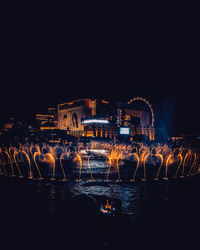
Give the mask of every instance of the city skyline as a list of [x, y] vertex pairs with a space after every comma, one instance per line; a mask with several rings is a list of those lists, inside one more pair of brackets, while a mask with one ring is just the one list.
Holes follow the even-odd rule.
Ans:
[[[186, 133], [197, 133], [199, 132], [198, 105], [199, 101], [197, 95], [197, 91], [193, 96], [190, 96], [190, 89], [180, 90], [180, 95], [177, 96], [177, 90], [172, 90], [164, 93], [153, 92], [159, 87], [155, 86], [150, 89], [143, 90], [138, 87], [136, 88], [123, 84], [123, 88], [118, 85], [115, 90], [109, 89], [104, 94], [104, 87], [101, 89], [96, 91], [85, 85], [83, 89], [75, 90], [75, 87], [71, 87], [67, 92], [60, 90], [61, 86], [56, 90], [45, 90], [45, 86], [42, 92], [32, 91], [32, 95], [24, 92], [20, 93], [16, 92], [16, 96], [10, 98], [6, 93], [3, 97], [7, 96], [6, 102], [1, 100], [1, 107], [3, 107], [1, 114], [1, 121], [8, 119], [10, 116], [19, 117], [19, 119], [25, 120], [30, 118], [37, 113], [45, 113], [49, 107], [57, 107], [58, 104], [71, 100], [82, 98], [88, 98], [106, 99], [112, 101], [128, 101], [132, 98], [138, 96], [145, 97], [151, 103], [155, 113], [156, 126], [165, 126], [165, 129], [179, 133], [183, 132]], [[156, 94], [160, 94], [157, 97]]]
[[[198, 114], [200, 103], [198, 88], [200, 78], [198, 64], [199, 47], [194, 26], [183, 25], [183, 27], [178, 26], [178, 29], [172, 20], [162, 27], [155, 26], [149, 27], [147, 23], [137, 27], [137, 31], [130, 37], [130, 30], [123, 29], [115, 30], [109, 35], [106, 30], [101, 31], [93, 29], [91, 34], [90, 25], [80, 38], [78, 34], [73, 34], [77, 27], [72, 26], [68, 34], [62, 38], [63, 30], [59, 25], [56, 29], [52, 26], [43, 31], [40, 21], [35, 20], [34, 25], [27, 28], [25, 23], [18, 28], [13, 24], [5, 26], [10, 33], [6, 32], [3, 42], [1, 59], [2, 63], [0, 108], [1, 106], [1, 119], [14, 115], [27, 117], [32, 113], [44, 111], [51, 106], [55, 106], [70, 99], [89, 98], [98, 98], [127, 101], [136, 96], [141, 96], [147, 99], [157, 111], [157, 117], [161, 117], [162, 123], [177, 130], [194, 131], [199, 131], [200, 121]], [[79, 26], [79, 32], [84, 27]], [[142, 34], [142, 30], [147, 31]]]

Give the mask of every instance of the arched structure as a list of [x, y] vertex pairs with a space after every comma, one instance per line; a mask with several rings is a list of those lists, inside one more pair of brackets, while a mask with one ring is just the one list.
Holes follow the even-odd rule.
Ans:
[[136, 101], [143, 101], [145, 104], [146, 102], [146, 104], [149, 108], [151, 112], [152, 118], [151, 126], [153, 127], [154, 125], [154, 114], [151, 104], [148, 102], [149, 101], [142, 97], [135, 97], [133, 98], [127, 103], [130, 104]]

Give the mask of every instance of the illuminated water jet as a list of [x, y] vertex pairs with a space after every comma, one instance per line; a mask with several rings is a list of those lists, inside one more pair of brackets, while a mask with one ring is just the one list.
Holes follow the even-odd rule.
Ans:
[[[0, 174], [22, 177], [23, 176], [29, 179], [43, 179], [50, 175], [49, 180], [54, 180], [67, 181], [66, 171], [64, 162], [70, 164], [69, 178], [76, 176], [76, 171], [73, 166], [72, 162], [77, 160], [78, 172], [77, 180], [81, 182], [82, 178], [86, 182], [94, 181], [94, 175], [96, 179], [102, 178], [106, 181], [110, 180], [115, 182], [128, 181], [132, 182], [136, 179], [141, 181], [162, 179], [167, 180], [170, 178], [185, 177], [199, 174], [200, 170], [199, 161], [200, 163], [200, 155], [199, 150], [181, 146], [176, 148], [166, 144], [162, 145], [152, 145], [148, 146], [144, 144], [132, 145], [96, 142], [86, 145], [77, 143], [75, 147], [71, 142], [67, 144], [51, 146], [45, 143], [41, 145], [37, 144], [20, 144], [19, 147], [10, 145], [8, 150], [6, 147], [0, 148]], [[107, 160], [103, 168], [98, 166], [102, 161]], [[86, 169], [83, 170], [84, 165]]]
[[168, 168], [169, 162], [172, 156], [172, 154], [169, 154], [169, 155], [166, 160], [165, 167], [165, 177], [164, 175], [163, 180], [168, 180]]
[[24, 176], [22, 174], [19, 166], [16, 159], [16, 155], [20, 154], [19, 153], [19, 152], [15, 150], [14, 153], [14, 160], [19, 173], [19, 177], [21, 178]]
[[37, 152], [35, 152], [33, 156], [33, 157], [35, 164], [36, 167], [39, 175], [39, 178], [36, 179], [40, 180], [43, 180], [39, 167], [36, 161], [36, 157], [41, 155], [41, 153]]
[[[31, 167], [31, 163], [29, 155], [23, 150], [20, 150], [21, 154], [24, 154], [25, 155], [28, 162], [29, 169], [28, 174], [28, 179], [33, 179], [33, 175]], [[22, 157], [23, 159], [23, 156]]]
[[7, 155], [9, 160], [10, 160], [10, 162], [8, 160], [8, 163], [10, 163], [11, 169], [11, 173], [12, 172], [10, 176], [13, 177], [15, 177], [14, 171], [13, 164], [11, 157], [9, 154], [7, 149], [5, 147], [5, 151], [4, 151], [6, 155]]
[[81, 181], [82, 165], [83, 167], [82, 159], [80, 155], [81, 154], [76, 153], [76, 159], [78, 160], [79, 164], [79, 176], [78, 181]]
[[52, 154], [51, 153], [47, 153], [46, 152], [45, 157], [49, 157], [50, 161], [49, 160], [50, 163], [51, 168], [52, 166], [52, 176], [50, 180], [53, 180], [51, 181], [55, 180], [55, 160]]
[[63, 179], [61, 180], [66, 181], [67, 181], [66, 175], [64, 169], [63, 165], [62, 164], [62, 159], [64, 155], [67, 155], [64, 153], [62, 153], [59, 160], [62, 171], [63, 175]]
[[150, 153], [149, 154], [148, 152], [144, 158], [144, 166], [143, 164], [144, 168], [144, 175], [142, 179], [142, 181], [146, 181], [147, 180], [146, 175], [146, 168], [145, 164], [147, 159], [150, 155]]
[[175, 174], [174, 178], [178, 178], [177, 177], [178, 172], [183, 160], [183, 157], [181, 153], [180, 154], [179, 152], [178, 157], [180, 157], [180, 161], [178, 166], [177, 169], [177, 170]]
[[137, 158], [137, 163], [136, 168], [134, 172], [133, 178], [129, 180], [132, 181], [130, 182], [135, 181], [135, 177], [139, 166], [140, 161], [137, 153], [134, 153], [131, 155], [135, 156], [136, 160]]
[[155, 154], [157, 155], [154, 155], [160, 157], [161, 161], [160, 165], [158, 169], [156, 177], [155, 176], [154, 180], [158, 180], [159, 175], [161, 168], [163, 164], [163, 158], [162, 154], [158, 153]]

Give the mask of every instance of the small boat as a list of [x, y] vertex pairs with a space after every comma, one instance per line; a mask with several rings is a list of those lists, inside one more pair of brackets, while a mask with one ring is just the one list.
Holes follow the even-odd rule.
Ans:
[[110, 205], [107, 199], [107, 203], [105, 205], [101, 204], [101, 206], [100, 210], [103, 214], [114, 215], [115, 208], [111, 206], [111, 203]]

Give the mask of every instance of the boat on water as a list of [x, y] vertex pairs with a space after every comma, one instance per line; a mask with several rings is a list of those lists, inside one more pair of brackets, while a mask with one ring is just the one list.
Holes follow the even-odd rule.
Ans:
[[101, 206], [100, 211], [104, 214], [110, 215], [114, 216], [115, 208], [111, 206], [111, 205], [108, 201], [107, 199], [107, 203], [105, 205], [101, 204]]

